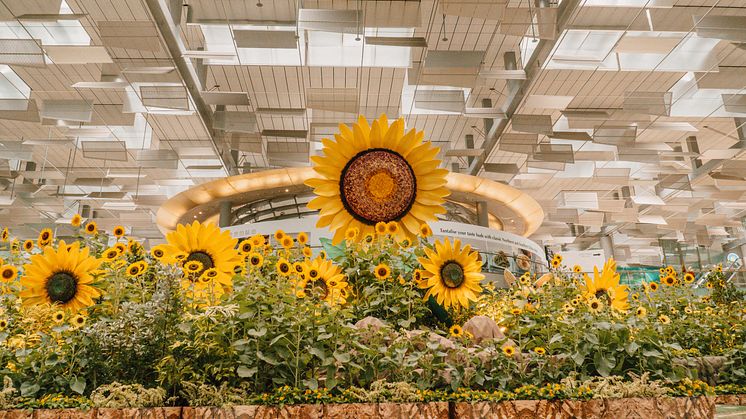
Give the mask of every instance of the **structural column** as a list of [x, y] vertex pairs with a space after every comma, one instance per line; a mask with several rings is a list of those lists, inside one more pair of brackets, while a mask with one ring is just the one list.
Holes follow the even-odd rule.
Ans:
[[604, 253], [605, 258], [608, 259], [614, 257], [613, 241], [611, 235], [604, 235], [600, 237], [600, 244], [602, 249]]
[[221, 201], [219, 207], [219, 227], [227, 227], [231, 225], [232, 221], [232, 203], [229, 201]]
[[477, 201], [476, 204], [477, 220], [478, 226], [489, 227], [489, 214], [486, 201]]

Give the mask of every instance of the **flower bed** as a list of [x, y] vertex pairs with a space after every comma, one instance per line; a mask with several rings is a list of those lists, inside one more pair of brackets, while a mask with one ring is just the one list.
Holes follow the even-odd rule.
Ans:
[[360, 403], [315, 405], [307, 404], [277, 407], [256, 405], [219, 408], [215, 407], [176, 407], [132, 409], [115, 409], [99, 408], [86, 411], [70, 409], [56, 409], [29, 411], [0, 411], [0, 419], [131, 419], [141, 418], [164, 419], [206, 419], [210, 418], [233, 419], [254, 419], [285, 418], [308, 419], [469, 419], [496, 418], [616, 418], [629, 417], [679, 419], [713, 418], [715, 410], [715, 397], [693, 397], [688, 398], [639, 398], [549, 401], [551, 400], [530, 400], [490, 402], [375, 403]]
[[[363, 119], [354, 130], [344, 129], [336, 152], [325, 142], [324, 157], [313, 156], [322, 177], [307, 182], [319, 193], [309, 206], [320, 210], [320, 223], [334, 231], [332, 240], [321, 241], [324, 250], [310, 247], [307, 233], [258, 235], [239, 240], [215, 226], [198, 223], [178, 226], [162, 244], [146, 249], [120, 226], [105, 235], [94, 221], [75, 216], [66, 231], [41, 230], [37, 240], [14, 238], [6, 228], [0, 234], [0, 409], [109, 408], [144, 408], [156, 406], [193, 406], [294, 405], [286, 408], [246, 407], [265, 416], [294, 409], [308, 415], [348, 409], [350, 403], [360, 403], [357, 410], [418, 409], [472, 402], [486, 409], [511, 409], [530, 405], [548, 409], [617, 406], [616, 398], [670, 400], [664, 398], [743, 394], [746, 382], [746, 303], [718, 266], [707, 278], [708, 296], [693, 293], [694, 273], [664, 266], [658, 280], [631, 288], [622, 284], [613, 259], [590, 275], [564, 266], [560, 255], [553, 256], [550, 273], [528, 272], [531, 264], [519, 263], [504, 274], [510, 287], [499, 290], [484, 282], [479, 254], [458, 239], [433, 240], [428, 222], [444, 211], [445, 174], [434, 158], [438, 152], [413, 131], [405, 134], [402, 121], [389, 125], [383, 117], [370, 126]], [[186, 407], [157, 413], [199, 414], [201, 409]], [[376, 189], [375, 197], [366, 196], [367, 187]], [[591, 400], [588, 404], [557, 400]], [[533, 404], [512, 400], [541, 400]]]

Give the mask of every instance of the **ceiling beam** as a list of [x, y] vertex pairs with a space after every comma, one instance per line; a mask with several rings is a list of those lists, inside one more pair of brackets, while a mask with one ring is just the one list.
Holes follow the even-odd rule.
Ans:
[[558, 6], [557, 39], [539, 39], [536, 49], [524, 67], [526, 75], [525, 81], [510, 80], [509, 82], [518, 82], [518, 87], [511, 90], [503, 107], [506, 118], [495, 118], [492, 127], [486, 135], [483, 147], [484, 153], [474, 159], [468, 170], [469, 174], [477, 175], [482, 168], [487, 158], [495, 147], [513, 115], [523, 100], [533, 80], [540, 71], [543, 64], [560, 38], [563, 31], [572, 15], [580, 6], [580, 0], [564, 0]]
[[145, 2], [152, 16], [156, 26], [183, 81], [201, 120], [211, 138], [213, 147], [229, 176], [239, 174], [235, 163], [226, 144], [223, 144], [222, 137], [216, 135], [213, 125], [213, 113], [211, 107], [205, 102], [200, 94], [201, 88], [195, 67], [190, 60], [182, 55], [186, 50], [179, 35], [179, 29], [171, 19], [171, 13], [165, 0], [146, 0]]

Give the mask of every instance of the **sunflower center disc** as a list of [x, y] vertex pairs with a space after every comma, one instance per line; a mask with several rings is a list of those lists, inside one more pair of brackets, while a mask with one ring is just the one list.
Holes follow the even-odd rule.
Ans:
[[200, 274], [206, 270], [215, 267], [212, 257], [207, 253], [203, 251], [194, 251], [189, 254], [186, 259], [186, 262], [193, 261], [197, 261], [202, 264], [202, 268], [199, 272]]
[[464, 275], [464, 271], [461, 265], [454, 261], [450, 261], [445, 263], [441, 269], [441, 277], [445, 285], [450, 288], [457, 288], [462, 285], [465, 279]]
[[55, 273], [48, 278], [46, 285], [47, 294], [53, 303], [60, 303], [64, 304], [72, 300], [76, 293], [77, 289], [77, 279], [73, 274], [63, 271]]
[[2, 272], [2, 277], [7, 280], [11, 278], [13, 275], [13, 271], [9, 269], [7, 269]]
[[416, 179], [412, 169], [406, 160], [396, 152], [385, 149], [370, 149], [362, 152], [351, 159], [342, 171], [340, 178], [340, 193], [342, 202], [346, 209], [359, 221], [369, 225], [373, 225], [381, 220], [385, 222], [401, 219], [411, 208], [416, 197]]

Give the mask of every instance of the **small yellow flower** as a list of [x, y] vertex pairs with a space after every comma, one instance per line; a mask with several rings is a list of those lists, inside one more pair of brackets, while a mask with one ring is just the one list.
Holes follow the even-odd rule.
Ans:
[[388, 234], [393, 236], [394, 235], [398, 234], [398, 233], [400, 229], [399, 223], [395, 221], [391, 221], [386, 224], [386, 229]]
[[663, 314], [662, 314], [660, 315], [659, 315], [658, 319], [660, 323], [666, 325], [670, 323], [671, 321], [669, 317]]
[[349, 227], [345, 232], [345, 239], [348, 241], [355, 241], [359, 233], [359, 229], [355, 227]]
[[135, 277], [139, 276], [142, 272], [141, 271], [141, 265], [137, 263], [133, 263], [128, 266], [126, 270], [126, 274], [130, 277]]
[[462, 337], [464, 333], [462, 327], [457, 325], [454, 325], [450, 327], [449, 331], [450, 335], [457, 338]]
[[266, 241], [265, 240], [264, 236], [258, 234], [253, 236], [248, 240], [250, 240], [253, 247], [258, 247], [264, 245]]
[[279, 274], [286, 277], [290, 275], [292, 272], [290, 263], [286, 260], [286, 259], [282, 258], [277, 261], [276, 265], [276, 269]]
[[599, 300], [595, 298], [589, 300], [588, 305], [590, 311], [596, 314], [601, 312], [603, 308], [603, 303]]
[[387, 226], [385, 222], [382, 221], [375, 224], [375, 230], [378, 235], [382, 235], [386, 234], [387, 230]]
[[34, 242], [31, 240], [25, 240], [23, 244], [23, 249], [28, 252], [30, 252], [34, 247]]
[[574, 265], [573, 270], [573, 272], [577, 273], [581, 273], [582, 271], [582, 267], [579, 265]]
[[86, 321], [86, 319], [83, 315], [79, 314], [76, 314], [71, 320], [71, 325], [76, 328], [79, 328], [85, 325]]
[[238, 248], [239, 252], [243, 254], [248, 254], [252, 251], [253, 247], [251, 240], [247, 239], [245, 239], [239, 243]]
[[98, 233], [98, 229], [97, 224], [95, 221], [90, 221], [86, 224], [85, 228], [85, 232], [90, 235], [95, 235]]
[[649, 285], [649, 287], [650, 291], [654, 292], [658, 290], [659, 286], [658, 283], [654, 282], [651, 282]]
[[166, 250], [164, 246], [162, 245], [157, 245], [152, 248], [150, 254], [157, 260], [162, 260], [166, 254]]
[[18, 271], [16, 267], [12, 265], [3, 265], [0, 269], [0, 280], [3, 282], [8, 283], [15, 280], [17, 277]]
[[546, 349], [542, 347], [535, 347], [534, 350], [535, 353], [542, 356], [546, 354]]
[[645, 307], [638, 307], [636, 311], [636, 314], [638, 318], [645, 318], [647, 314], [647, 311]]
[[279, 229], [274, 233], [274, 237], [277, 242], [281, 242], [285, 235], [284, 231], [280, 229]]
[[52, 316], [52, 320], [56, 323], [58, 324], [63, 322], [64, 320], [64, 312], [60, 310], [57, 310]]
[[305, 257], [310, 258], [313, 254], [311, 247], [305, 246], [304, 248], [303, 246], [302, 252]]
[[684, 276], [684, 283], [689, 284], [693, 283], [695, 279], [695, 277], [694, 273], [690, 272], [686, 272]]
[[125, 233], [125, 228], [122, 226], [115, 226], [113, 230], [112, 229], [112, 233], [116, 238], [120, 238], [124, 237]]
[[420, 235], [425, 238], [426, 238], [433, 235], [433, 231], [432, 230], [428, 224], [422, 224], [420, 227]]
[[[256, 252], [252, 252], [249, 256], [248, 259], [250, 266], [255, 267], [261, 267], [263, 264], [264, 259], [262, 255]], [[291, 242], [294, 239], [290, 238]]]
[[82, 218], [80, 214], [74, 214], [72, 218], [70, 224], [74, 227], [80, 227], [80, 226], [82, 223]]
[[666, 275], [661, 281], [664, 285], [671, 286], [675, 285], [677, 280], [676, 279], [673, 275]]
[[288, 249], [292, 248], [294, 245], [294, 240], [291, 236], [287, 235], [282, 238], [280, 242], [283, 248]]
[[307, 233], [303, 232], [301, 232], [297, 235], [296, 239], [299, 244], [304, 245], [309, 242], [309, 237]]
[[508, 356], [511, 357], [515, 354], [516, 350], [515, 347], [508, 345], [506, 345], [502, 347], [502, 349], [503, 353]]
[[297, 298], [305, 298], [306, 296], [306, 294], [304, 290], [298, 290], [295, 295], [296, 295]]
[[514, 307], [516, 308], [512, 308], [510, 312], [511, 312], [512, 315], [518, 315], [522, 313], [522, 310], [520, 308]]
[[389, 267], [385, 264], [380, 264], [375, 267], [374, 272], [375, 277], [380, 280], [385, 280], [389, 278], [391, 273], [391, 271]]
[[191, 260], [184, 263], [184, 270], [188, 273], [197, 273], [203, 270], [203, 264], [199, 261], [195, 260]]
[[0, 331], [1, 331], [7, 328], [8, 324], [8, 321], [5, 319], [0, 319]]
[[112, 261], [121, 255], [117, 249], [112, 247], [105, 250], [102, 255], [103, 259], [107, 261]]
[[48, 228], [44, 228], [40, 233], [37, 240], [38, 246], [41, 248], [43, 248], [50, 244], [51, 244], [53, 236], [52, 230]]
[[306, 267], [304, 263], [299, 262], [295, 262], [292, 266], [295, 273], [298, 274], [304, 274], [306, 269]]

